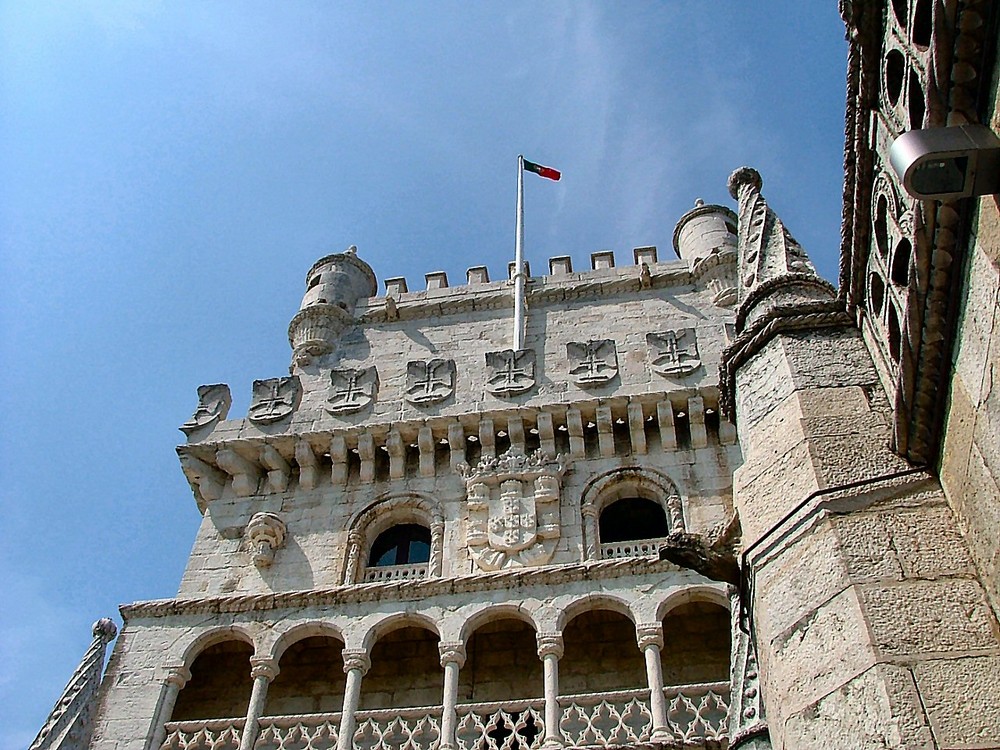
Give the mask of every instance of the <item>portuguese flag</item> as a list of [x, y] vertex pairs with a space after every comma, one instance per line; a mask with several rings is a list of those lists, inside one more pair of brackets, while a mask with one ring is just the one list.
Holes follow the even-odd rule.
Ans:
[[534, 163], [524, 159], [523, 161], [524, 169], [537, 174], [541, 177], [556, 181], [560, 180], [561, 176], [560, 172], [552, 168]]

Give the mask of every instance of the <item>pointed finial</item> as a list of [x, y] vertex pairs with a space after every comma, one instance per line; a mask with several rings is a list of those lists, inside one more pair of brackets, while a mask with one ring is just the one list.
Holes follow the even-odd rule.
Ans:
[[749, 166], [744, 166], [735, 170], [730, 176], [728, 180], [728, 189], [730, 194], [734, 199], [738, 199], [740, 190], [743, 185], [749, 185], [759, 192], [762, 188], [762, 178], [758, 171]]
[[345, 252], [350, 255], [356, 255], [357, 253], [357, 246], [355, 245], [350, 245]]
[[701, 198], [699, 197], [695, 199], [695, 207], [701, 207], [705, 205], [705, 201]]

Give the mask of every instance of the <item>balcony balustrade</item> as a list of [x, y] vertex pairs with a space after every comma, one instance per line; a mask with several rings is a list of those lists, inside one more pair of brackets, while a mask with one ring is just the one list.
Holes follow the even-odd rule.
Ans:
[[666, 538], [655, 538], [651, 539], [635, 540], [601, 544], [601, 559], [633, 558], [642, 557], [657, 557], [660, 549], [666, 542]]
[[[606, 747], [649, 743], [653, 728], [648, 689], [560, 697], [559, 729], [567, 748]], [[455, 743], [458, 750], [535, 750], [543, 745], [544, 703], [543, 698], [497, 703], [458, 704]], [[729, 683], [709, 683], [664, 688], [669, 733], [680, 747], [726, 747]], [[358, 750], [437, 750], [441, 740], [441, 706], [356, 712], [354, 747]], [[336, 750], [340, 713], [261, 717], [255, 750]], [[166, 724], [167, 736], [160, 750], [238, 750], [244, 718], [175, 722]]]
[[426, 578], [428, 563], [423, 561], [422, 563], [385, 566], [370, 567], [365, 570], [364, 578], [365, 582], [380, 582], [400, 580], [416, 580]]

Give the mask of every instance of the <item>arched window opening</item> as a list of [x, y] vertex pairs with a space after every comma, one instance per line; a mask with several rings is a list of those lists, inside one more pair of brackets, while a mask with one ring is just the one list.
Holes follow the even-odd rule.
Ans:
[[643, 556], [657, 553], [658, 545], [649, 543], [661, 540], [670, 533], [670, 524], [664, 509], [658, 502], [638, 497], [629, 497], [617, 500], [606, 507], [601, 513], [598, 524], [602, 558]]
[[338, 638], [327, 636], [312, 636], [301, 639], [290, 645], [281, 656], [279, 663], [279, 672], [268, 688], [266, 714], [271, 716], [316, 713], [332, 713], [342, 711], [346, 678], [343, 669], [343, 642]]
[[[487, 623], [476, 630], [466, 644], [467, 660], [459, 675], [457, 719], [457, 734], [460, 742], [467, 746], [482, 747], [482, 730], [477, 726], [486, 726], [489, 745], [514, 750], [526, 750], [539, 744], [544, 730], [543, 667], [537, 653], [535, 630], [525, 622], [510, 617]], [[471, 705], [486, 703], [507, 703], [505, 708]]]
[[661, 654], [664, 684], [668, 686], [720, 682], [728, 682], [730, 678], [730, 656], [731, 624], [729, 611], [721, 606], [705, 602], [691, 602], [673, 609], [663, 621], [664, 645]]
[[428, 562], [430, 558], [431, 540], [430, 530], [418, 524], [399, 524], [381, 533], [373, 543], [369, 557], [368, 567], [376, 567], [415, 564]]
[[559, 666], [559, 691], [561, 695], [575, 695], [647, 688], [644, 658], [637, 645], [635, 626], [629, 618], [622, 614], [608, 610], [591, 610], [578, 615], [563, 629], [564, 653]]
[[438, 649], [438, 636], [426, 628], [418, 627], [403, 627], [392, 631], [379, 639], [371, 650], [371, 667], [363, 680], [359, 708], [365, 710], [437, 705], [441, 703], [442, 689], [442, 671]]
[[172, 722], [220, 718], [237, 718], [246, 716], [252, 685], [250, 670], [250, 659], [253, 654], [252, 646], [244, 641], [228, 640], [210, 646], [200, 653], [190, 668], [191, 678], [179, 693], [171, 715]]

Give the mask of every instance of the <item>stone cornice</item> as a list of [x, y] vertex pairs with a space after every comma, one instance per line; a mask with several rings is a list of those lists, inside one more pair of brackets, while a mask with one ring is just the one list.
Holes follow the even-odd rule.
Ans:
[[329, 606], [389, 600], [418, 601], [433, 596], [502, 590], [535, 585], [561, 585], [578, 581], [611, 579], [629, 575], [674, 571], [680, 569], [671, 563], [643, 558], [635, 558], [503, 570], [496, 572], [445, 578], [366, 583], [321, 589], [254, 594], [228, 595], [143, 601], [121, 605], [119, 609], [125, 623], [132, 619], [248, 612], [314, 606]]

